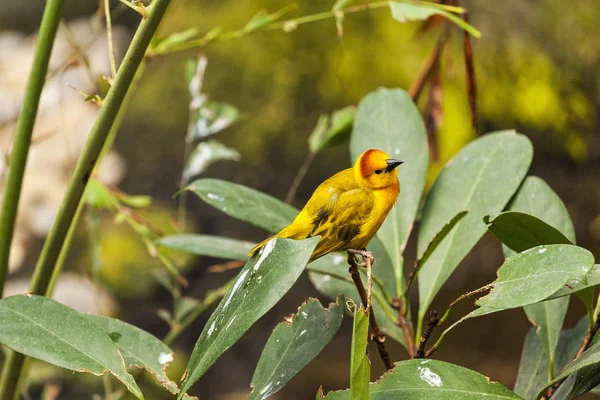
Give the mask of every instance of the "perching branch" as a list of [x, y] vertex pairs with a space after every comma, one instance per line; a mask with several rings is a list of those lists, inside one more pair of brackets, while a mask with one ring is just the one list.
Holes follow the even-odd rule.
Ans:
[[[371, 338], [376, 344], [381, 358], [387, 370], [394, 368], [385, 345], [385, 336], [380, 329], [370, 303], [370, 294], [367, 293], [362, 282], [359, 271], [359, 265], [353, 253], [349, 253], [348, 260], [348, 264], [350, 265], [349, 272], [361, 298], [361, 300], [364, 306], [368, 311], [370, 324], [372, 333]], [[371, 262], [367, 257], [365, 259], [370, 267]]]
[[391, 306], [398, 310], [396, 325], [401, 328], [404, 337], [406, 342], [408, 353], [411, 358], [414, 358], [414, 354], [416, 353], [416, 349], [415, 344], [413, 340], [411, 331], [412, 325], [406, 318], [407, 312], [407, 306], [408, 302], [404, 302], [399, 298], [397, 297], [393, 299]]

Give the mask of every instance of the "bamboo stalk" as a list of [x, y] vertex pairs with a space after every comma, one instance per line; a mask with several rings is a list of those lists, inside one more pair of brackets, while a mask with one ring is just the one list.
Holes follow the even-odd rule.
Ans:
[[1, 299], [6, 278], [8, 274], [10, 252], [25, 168], [31, 141], [32, 133], [38, 109], [40, 97], [44, 84], [54, 41], [59, 24], [63, 0], [48, 0], [42, 19], [34, 58], [25, 93], [24, 102], [18, 119], [15, 140], [11, 155], [8, 175], [3, 197], [2, 210], [0, 217], [0, 297]]
[[[148, 17], [141, 22], [136, 32], [122, 64], [116, 76], [115, 81], [104, 101], [97, 118], [70, 180], [66, 194], [51, 230], [45, 242], [30, 285], [30, 293], [45, 295], [49, 286], [58, 258], [75, 215], [88, 181], [91, 175], [126, 95], [138, 68], [144, 57], [147, 48], [171, 0], [154, 0], [149, 9]], [[0, 398], [8, 400], [18, 396], [20, 383], [25, 356], [11, 351], [8, 355], [0, 379]], [[61, 3], [61, 0], [49, 0], [48, 6], [54, 3]], [[56, 20], [58, 26], [58, 15], [54, 15]]]

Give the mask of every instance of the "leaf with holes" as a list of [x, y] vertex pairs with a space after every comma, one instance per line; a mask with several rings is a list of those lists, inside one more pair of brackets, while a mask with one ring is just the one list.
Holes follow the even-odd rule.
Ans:
[[107, 371], [123, 383], [138, 399], [143, 399], [143, 395], [132, 376], [126, 372], [124, 361], [116, 346], [105, 331], [75, 310], [43, 296], [27, 295], [16, 295], [0, 300], [0, 343], [22, 354], [77, 372], [87, 372], [97, 375], [102, 375]]
[[116, 319], [98, 315], [87, 315], [86, 317], [106, 332], [117, 346], [123, 357], [127, 368], [136, 367], [146, 370], [156, 377], [160, 384], [172, 393], [176, 395], [179, 391], [177, 384], [169, 379], [164, 370], [173, 359], [173, 351], [161, 341], [149, 333], [136, 327]]
[[401, 187], [401, 192], [394, 207], [390, 212], [377, 234], [392, 261], [395, 273], [396, 291], [395, 295], [403, 296], [403, 253], [419, 207], [424, 187], [429, 160], [429, 153], [425, 128], [423, 121], [411, 98], [404, 90], [380, 88], [366, 96], [360, 103], [356, 114], [350, 147], [352, 159], [356, 160], [360, 154], [369, 149], [376, 148], [387, 152], [391, 157], [401, 159], [405, 164], [397, 169]]
[[345, 303], [343, 296], [339, 296], [327, 309], [323, 308], [318, 300], [311, 298], [299, 308], [297, 313], [293, 316], [290, 322], [284, 322], [277, 325], [264, 348], [253, 376], [251, 385], [253, 389], [248, 398], [253, 400], [266, 398], [280, 390], [311, 361], [316, 357], [333, 338], [341, 325]]
[[261, 252], [252, 257], [241, 270], [233, 284], [209, 319], [194, 348], [181, 384], [181, 390], [184, 394], [208, 369], [222, 354], [241, 338], [248, 329], [283, 297], [301, 275], [320, 237], [316, 237], [305, 240], [277, 239], [268, 242]]

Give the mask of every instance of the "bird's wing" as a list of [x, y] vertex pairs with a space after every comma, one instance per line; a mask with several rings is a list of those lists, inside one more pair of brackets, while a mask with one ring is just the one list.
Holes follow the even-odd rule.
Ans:
[[361, 188], [354, 188], [349, 190], [328, 190], [329, 194], [327, 201], [307, 205], [307, 211], [312, 218], [312, 230], [308, 236], [321, 236], [321, 240], [313, 254], [313, 260], [325, 254], [347, 248], [351, 241], [361, 232], [361, 228], [370, 216], [374, 206], [374, 199], [371, 193]]

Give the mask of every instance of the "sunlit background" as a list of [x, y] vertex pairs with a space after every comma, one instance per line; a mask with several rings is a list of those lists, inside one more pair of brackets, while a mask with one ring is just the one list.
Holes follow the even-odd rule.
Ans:
[[[98, 171], [98, 180], [127, 194], [151, 197], [151, 204], [139, 211], [144, 223], [163, 233], [176, 232], [182, 198], [172, 196], [180, 189], [186, 149], [191, 97], [188, 87], [189, 65], [206, 56], [202, 94], [235, 107], [241, 115], [235, 123], [203, 141], [216, 140], [239, 153], [209, 166], [199, 176], [220, 178], [253, 187], [283, 200], [308, 153], [307, 139], [320, 115], [357, 103], [368, 93], [382, 86], [408, 89], [443, 28], [419, 23], [401, 24], [391, 18], [388, 7], [346, 15], [341, 39], [333, 19], [306, 24], [291, 32], [268, 31], [148, 59], [141, 79], [135, 88], [113, 148]], [[455, 26], [441, 61], [442, 108], [427, 186], [448, 159], [478, 134], [513, 128], [531, 138], [535, 151], [530, 174], [542, 177], [562, 197], [574, 222], [578, 243], [600, 257], [600, 64], [599, 10], [597, 1], [508, 0], [501, 2], [464, 0], [472, 24], [482, 31], [482, 38], [473, 40], [478, 88], [479, 132], [473, 131], [465, 83], [462, 34]], [[98, 3], [69, 0], [64, 7], [65, 25], [60, 28], [38, 117], [17, 223], [6, 295], [24, 292], [43, 240], [64, 194], [69, 176], [99, 108], [85, 96], [103, 92], [99, 77], [111, 75], [104, 20], [97, 15]], [[79, 310], [116, 316], [161, 337], [168, 333], [165, 311], [172, 309], [172, 297], [154, 275], [164, 268], [145, 242], [139, 226], [110, 210], [90, 208], [82, 217], [74, 245], [57, 290], [57, 299]], [[530, 326], [521, 308], [466, 322], [454, 330], [434, 357], [472, 368], [512, 388], [516, 376], [523, 339]], [[3, 0], [0, 4], [0, 148], [3, 155], [10, 146], [34, 49], [35, 35], [45, 2], [37, 0]], [[309, 296], [328, 302], [304, 276], [277, 306], [263, 318], [209, 370], [192, 391], [203, 399], [245, 399], [259, 355], [273, 327]], [[159, 38], [194, 27], [201, 35], [218, 26], [224, 31], [239, 29], [262, 8], [273, 12], [290, 4], [284, 1], [173, 1], [159, 30]], [[351, 331], [349, 317], [326, 350], [273, 399], [312, 399], [320, 384], [327, 390], [348, 388]], [[431, 306], [441, 311], [458, 295], [492, 281], [503, 259], [499, 242], [488, 233], [463, 262]], [[29, 378], [31, 399], [41, 398], [41, 391], [60, 388], [59, 399], [87, 399], [103, 393], [102, 380], [36, 363]], [[193, 196], [187, 196], [186, 231], [215, 234], [253, 241], [263, 240], [267, 233], [219, 213]], [[351, 164], [347, 142], [316, 155], [292, 203], [300, 208], [323, 179]], [[215, 258], [178, 258], [190, 283], [183, 295], [199, 299], [231, 279], [236, 271], [209, 272], [207, 267], [223, 262]], [[133, 10], [113, 1], [113, 33], [117, 60], [121, 59], [140, 17]], [[168, 372], [177, 380], [209, 315], [209, 310], [172, 343], [177, 355]], [[332, 1], [301, 2], [286, 18], [313, 14], [331, 9]], [[150, 399], [172, 398], [148, 377], [142, 384]], [[573, 299], [565, 326], [572, 327], [584, 313], [584, 308]], [[405, 351], [390, 340], [388, 345], [395, 359], [406, 358]], [[379, 359], [372, 357], [372, 380], [384, 370]], [[416, 241], [409, 241], [407, 265], [411, 265]], [[4, 156], [0, 161], [0, 184], [4, 184], [6, 169]], [[455, 315], [468, 312], [468, 302]], [[89, 66], [77, 55], [84, 51]], [[132, 199], [145, 204], [149, 198]]]

